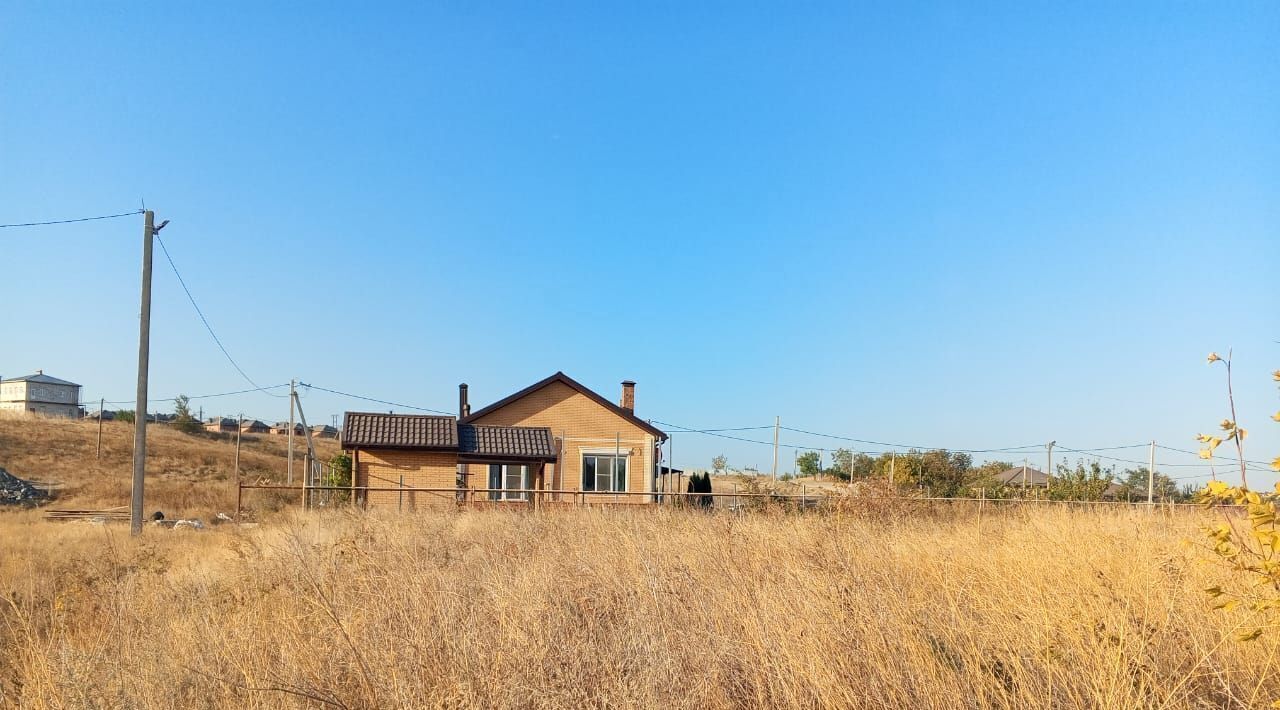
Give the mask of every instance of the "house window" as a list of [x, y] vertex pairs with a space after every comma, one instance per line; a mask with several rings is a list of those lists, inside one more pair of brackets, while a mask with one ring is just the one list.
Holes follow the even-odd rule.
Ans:
[[597, 454], [583, 454], [582, 491], [604, 491], [625, 492], [626, 484], [628, 466], [628, 456], [624, 455], [620, 456]]
[[488, 488], [492, 490], [489, 494], [490, 500], [527, 500], [527, 494], [518, 489], [529, 489], [529, 465], [490, 464], [489, 469], [489, 477]]

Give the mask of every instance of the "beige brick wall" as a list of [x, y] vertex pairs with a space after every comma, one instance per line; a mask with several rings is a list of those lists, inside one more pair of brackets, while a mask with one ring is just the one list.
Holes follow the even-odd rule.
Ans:
[[[473, 423], [488, 425], [549, 427], [556, 438], [564, 438], [563, 469], [558, 490], [577, 492], [581, 487], [583, 451], [613, 452], [617, 437], [621, 439], [621, 453], [629, 456], [627, 490], [633, 492], [648, 492], [652, 490], [652, 478], [654, 437], [631, 422], [563, 383], [554, 382], [549, 385], [478, 419]], [[468, 485], [479, 488], [487, 487], [487, 466], [468, 465]], [[546, 487], [551, 490], [556, 477], [555, 466], [547, 466]], [[627, 496], [618, 498], [618, 502], [646, 502], [648, 497]], [[607, 496], [592, 496], [590, 500], [606, 500]]]
[[[367, 486], [373, 488], [398, 487], [402, 475], [405, 487], [455, 489], [457, 454], [450, 452], [435, 452], [361, 449], [359, 453], [359, 464], [356, 474], [356, 487]], [[455, 496], [451, 493], [431, 493], [411, 491], [369, 491], [367, 499], [368, 506], [397, 507], [402, 505], [405, 510], [455, 504]]]

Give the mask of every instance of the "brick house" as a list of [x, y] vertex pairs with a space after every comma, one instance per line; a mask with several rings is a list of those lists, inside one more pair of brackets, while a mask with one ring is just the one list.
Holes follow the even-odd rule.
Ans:
[[453, 502], [460, 497], [490, 501], [530, 501], [529, 489], [543, 492], [541, 500], [632, 503], [652, 502], [657, 483], [657, 451], [667, 434], [634, 415], [635, 382], [623, 382], [619, 405], [613, 403], [560, 372], [472, 413], [465, 384], [459, 386], [459, 417], [347, 412], [342, 429], [342, 448], [352, 453], [358, 500], [361, 488], [403, 487], [449, 489], [435, 492], [369, 491], [363, 499], [366, 504], [420, 506], [428, 502]]
[[212, 433], [235, 433], [239, 425], [237, 419], [222, 417], [218, 417], [207, 420], [203, 425], [204, 431]]

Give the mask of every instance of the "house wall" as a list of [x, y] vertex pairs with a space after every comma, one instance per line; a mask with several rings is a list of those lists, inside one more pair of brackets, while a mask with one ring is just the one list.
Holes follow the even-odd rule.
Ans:
[[[577, 491], [581, 489], [582, 457], [584, 452], [612, 453], [619, 436], [621, 453], [630, 454], [627, 487], [628, 492], [651, 492], [652, 488], [654, 437], [631, 422], [563, 383], [554, 382], [470, 423], [485, 425], [549, 427], [557, 439], [563, 438], [563, 465], [558, 488], [553, 486], [556, 476], [555, 465], [548, 465], [545, 477], [545, 487], [550, 490]], [[467, 465], [467, 484], [475, 489], [487, 487], [487, 466]], [[617, 502], [646, 502], [651, 499], [647, 496], [618, 496]], [[606, 501], [613, 497], [593, 494], [588, 501]]]
[[0, 382], [0, 411], [14, 411], [56, 417], [79, 418], [81, 414], [79, 404], [79, 385], [60, 385], [19, 381]]
[[[456, 485], [457, 455], [453, 452], [439, 452], [360, 449], [359, 454], [359, 465], [355, 473], [357, 487], [389, 488], [398, 487], [402, 475], [404, 487], [455, 489]], [[370, 491], [367, 495], [367, 504], [371, 507], [398, 507], [402, 505], [405, 510], [456, 504], [455, 494], [449, 493], [430, 493], [410, 491]]]

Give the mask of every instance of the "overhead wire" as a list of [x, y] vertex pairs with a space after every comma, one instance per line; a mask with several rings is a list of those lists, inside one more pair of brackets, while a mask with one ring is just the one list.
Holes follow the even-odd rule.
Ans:
[[154, 235], [175, 275], [204, 326], [226, 359], [241, 376], [256, 389], [264, 392], [270, 396], [284, 398], [288, 395], [278, 395], [268, 392], [251, 378], [247, 374], [230, 354], [213, 329], [194, 298], [166, 247], [159, 233], [155, 231]]
[[395, 407], [444, 415], [453, 415], [454, 413], [441, 410], [422, 407], [354, 394], [340, 391], [306, 383], [298, 383], [302, 387], [317, 390], [349, 398], [373, 402]]
[[[268, 390], [289, 387], [289, 382], [277, 385], [210, 394], [196, 395], [187, 395], [188, 400], [195, 400], [213, 398], [258, 392], [264, 392]], [[136, 400], [102, 400], [106, 404], [134, 404]], [[156, 402], [173, 401], [178, 396], [166, 398], [149, 398], [148, 403]], [[91, 399], [87, 402], [92, 403]]]
[[142, 214], [144, 210], [136, 210], [134, 211], [116, 214], [77, 218], [36, 222], [20, 223], [0, 224], [0, 228], [11, 228], [45, 226], [74, 223], [117, 218]]

